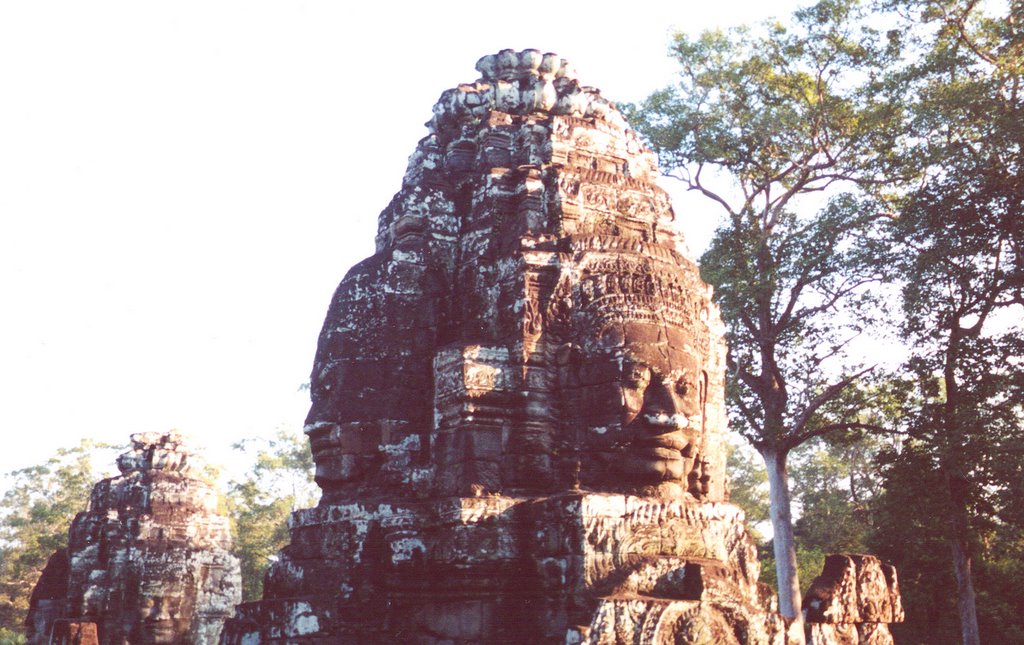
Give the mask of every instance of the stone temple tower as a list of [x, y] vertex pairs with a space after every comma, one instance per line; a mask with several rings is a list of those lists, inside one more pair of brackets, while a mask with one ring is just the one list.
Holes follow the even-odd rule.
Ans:
[[31, 644], [134, 645], [157, 643], [201, 645], [218, 644], [223, 624], [241, 598], [240, 562], [232, 553], [228, 518], [218, 512], [218, 496], [213, 486], [202, 478], [203, 467], [177, 431], [164, 433], [146, 432], [133, 434], [131, 448], [116, 460], [121, 475], [101, 480], [93, 487], [88, 509], [78, 514], [70, 528], [68, 547], [53, 554], [32, 595], [27, 630]]
[[291, 540], [267, 575], [264, 600], [243, 605], [225, 628], [226, 643], [787, 643], [785, 622], [774, 612], [772, 595], [758, 582], [759, 566], [739, 509], [728, 503], [724, 478], [724, 341], [720, 316], [693, 262], [683, 256], [669, 198], [656, 184], [656, 161], [612, 104], [578, 81], [570, 64], [550, 53], [506, 50], [478, 61], [479, 80], [442, 93], [397, 194], [380, 216], [375, 254], [352, 268], [334, 293], [318, 343], [307, 426], [323, 500], [292, 517]]

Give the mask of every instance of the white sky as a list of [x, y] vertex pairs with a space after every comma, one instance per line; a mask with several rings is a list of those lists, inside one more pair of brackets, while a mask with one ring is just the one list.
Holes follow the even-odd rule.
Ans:
[[[132, 432], [180, 428], [209, 448], [212, 462], [230, 460], [229, 445], [247, 436], [271, 434], [278, 426], [300, 427], [309, 403], [298, 387], [308, 379], [319, 329], [331, 295], [347, 268], [371, 253], [377, 215], [398, 188], [408, 159], [442, 90], [478, 78], [473, 66], [480, 56], [508, 47], [554, 51], [574, 62], [583, 83], [599, 87], [611, 100], [638, 100], [670, 81], [675, 66], [665, 53], [673, 27], [690, 32], [787, 15], [797, 0], [720, 0], [715, 3], [632, 1], [610, 10], [594, 2], [505, 3], [437, 1], [428, 3], [279, 1], [57, 2], [12, 0], [0, 3], [0, 433], [0, 473], [32, 464], [85, 436], [123, 444]], [[693, 249], [702, 249], [718, 214], [708, 201], [676, 199], [676, 210]]]

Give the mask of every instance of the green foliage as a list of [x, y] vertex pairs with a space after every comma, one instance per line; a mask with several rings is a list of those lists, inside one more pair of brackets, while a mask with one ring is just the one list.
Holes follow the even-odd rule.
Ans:
[[[748, 445], [734, 445], [730, 443], [728, 447], [727, 464], [729, 475], [730, 502], [738, 506], [745, 512], [747, 532], [757, 545], [761, 568], [760, 581], [778, 590], [777, 577], [772, 542], [764, 537], [758, 528], [769, 521], [769, 501], [767, 473], [763, 462]], [[812, 580], [821, 573], [826, 553], [836, 552], [827, 548], [805, 547], [798, 542], [795, 553], [802, 593], [806, 592]], [[819, 512], [806, 524], [814, 530], [821, 530], [831, 525]], [[803, 483], [802, 470], [798, 468], [792, 473], [795, 481]], [[803, 517], [797, 526], [804, 526]]]
[[24, 645], [26, 642], [26, 637], [21, 633], [13, 631], [5, 627], [0, 627], [0, 645]]
[[748, 446], [727, 443], [727, 467], [729, 478], [730, 501], [740, 507], [745, 513], [748, 530], [757, 541], [761, 539], [755, 525], [768, 521], [769, 517], [769, 502], [767, 474], [763, 463]]
[[20, 634], [27, 610], [30, 594], [50, 555], [67, 544], [69, 526], [77, 513], [86, 510], [91, 490], [97, 478], [92, 465], [94, 453], [115, 447], [83, 439], [76, 447], [60, 449], [44, 463], [8, 473], [5, 477], [7, 490], [0, 502], [0, 628]]
[[790, 25], [771, 21], [757, 28], [705, 31], [694, 39], [683, 33], [676, 34], [670, 53], [682, 67], [677, 85], [655, 93], [630, 115], [635, 126], [648, 137], [661, 158], [662, 166], [673, 171], [693, 189], [704, 191], [707, 186], [702, 171], [711, 166], [726, 170], [743, 193], [738, 207], [727, 204], [721, 195], [711, 196], [731, 213], [779, 210], [797, 194], [822, 189], [841, 179], [863, 179], [863, 173], [891, 143], [886, 133], [893, 116], [891, 104], [873, 104], [860, 88], [889, 61], [888, 51], [873, 31], [864, 26], [860, 5], [848, 0], [825, 0], [795, 13]]
[[935, 467], [934, 460], [910, 443], [900, 451], [887, 451], [880, 456], [880, 464], [883, 468], [884, 492], [875, 505], [875, 518], [877, 530], [870, 540], [872, 552], [896, 566], [900, 579], [902, 596], [907, 617], [905, 624], [893, 628], [901, 642], [938, 644], [957, 642], [957, 618], [952, 571], [949, 551], [941, 521], [946, 512], [941, 497], [942, 479]]
[[289, 540], [287, 520], [291, 512], [297, 509], [314, 505], [316, 488], [313, 480], [314, 466], [307, 439], [300, 433], [281, 430], [270, 440], [246, 440], [234, 446], [253, 460], [253, 466], [243, 480], [230, 482], [227, 503], [235, 534], [235, 551], [241, 562], [244, 601], [258, 600], [262, 595], [263, 576], [273, 557]]
[[[826, 555], [832, 553], [860, 553], [870, 551], [869, 541], [873, 535], [874, 505], [883, 488], [876, 461], [879, 452], [887, 448], [884, 441], [875, 436], [858, 433], [842, 433], [814, 440], [793, 454], [790, 471], [794, 484], [794, 496], [801, 512], [795, 524], [796, 547], [795, 551], [801, 592], [806, 593], [813, 579], [821, 573]], [[764, 469], [749, 454], [736, 460], [734, 451], [730, 456], [731, 501], [745, 509], [752, 506], [764, 513], [754, 517], [763, 521], [767, 516], [767, 500], [764, 488]], [[774, 557], [771, 541], [764, 541], [759, 546], [759, 555], [762, 565], [761, 581], [776, 587], [776, 578]], [[756, 540], [761, 541], [760, 535], [753, 531]]]
[[[1001, 595], [993, 581], [1014, 573], [989, 546], [997, 537], [1004, 546], [1016, 544], [1008, 535], [1021, 531], [1021, 447], [1024, 443], [1024, 375], [1020, 359], [1024, 352], [1024, 260], [1021, 253], [1024, 241], [1024, 95], [1024, 3], [989, 4], [968, 0], [895, 0], [889, 4], [907, 18], [902, 33], [911, 57], [887, 78], [892, 91], [908, 103], [905, 138], [900, 147], [906, 166], [922, 177], [919, 187], [896, 200], [901, 214], [892, 227], [893, 250], [884, 260], [902, 284], [903, 336], [914, 353], [907, 369], [920, 381], [926, 400], [915, 408], [910, 430], [913, 441], [889, 465], [886, 496], [898, 496], [899, 481], [923, 496], [919, 480], [901, 468], [903, 461], [926, 462], [936, 475], [928, 485], [934, 533], [943, 537], [952, 561], [963, 643], [979, 643], [986, 630], [1000, 642], [1018, 632], [1019, 601]], [[923, 612], [948, 607], [948, 599], [931, 599], [912, 576], [905, 592]], [[909, 553], [909, 567], [935, 579], [941, 562], [922, 562]], [[922, 626], [921, 642], [946, 642]]]
[[801, 516], [796, 522], [795, 533], [801, 548], [828, 553], [861, 553], [867, 551], [867, 543], [873, 526], [872, 503], [882, 490], [874, 459], [884, 444], [877, 436], [837, 433], [815, 442], [795, 457], [792, 471], [795, 482], [794, 490], [802, 508]]
[[[806, 594], [815, 578], [822, 573], [826, 556], [833, 551], [825, 551], [815, 548], [806, 548], [798, 544], [796, 548], [796, 556], [801, 597]], [[761, 573], [759, 581], [764, 583], [777, 590], [777, 577], [774, 556], [771, 542], [769, 541], [759, 546], [758, 552], [761, 565]]]
[[716, 286], [717, 299], [729, 327], [730, 369], [738, 378], [729, 384], [734, 426], [756, 447], [771, 447], [787, 452], [811, 438], [856, 423], [865, 403], [841, 395], [864, 368], [846, 352], [851, 341], [864, 332], [874, 317], [875, 292], [864, 287], [880, 278], [878, 269], [863, 260], [866, 245], [878, 243], [877, 219], [864, 203], [844, 194], [813, 215], [801, 217], [787, 211], [774, 215], [771, 230], [765, 231], [754, 221], [736, 221], [719, 230], [701, 261], [703, 277]]
[[1021, 585], [1024, 580], [1024, 540], [1019, 527], [1004, 526], [1000, 527], [980, 543], [983, 555], [979, 560], [981, 564], [976, 571], [980, 630], [983, 642], [1024, 643], [1024, 598], [1020, 593]]

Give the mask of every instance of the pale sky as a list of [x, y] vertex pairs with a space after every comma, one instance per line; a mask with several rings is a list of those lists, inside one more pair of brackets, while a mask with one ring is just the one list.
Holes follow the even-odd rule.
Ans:
[[[434, 102], [444, 89], [477, 79], [476, 59], [504, 48], [551, 50], [574, 62], [581, 80], [614, 101], [635, 101], [670, 82], [675, 69], [666, 48], [673, 29], [692, 32], [789, 14], [797, 0], [720, 0], [714, 3], [633, 1], [612, 6], [578, 1], [515, 3], [434, 1], [429, 3], [280, 1], [58, 2], [12, 0], [0, 4], [0, 381], [0, 473], [38, 463], [60, 446], [73, 445], [82, 437], [124, 443], [132, 432], [179, 428], [208, 448], [211, 462], [231, 461], [230, 445], [248, 436], [269, 435], [279, 426], [301, 427], [309, 399], [298, 387], [308, 379], [318, 333], [333, 290], [348, 268], [371, 253], [377, 216], [399, 187], [408, 156], [422, 136]], [[711, 203], [674, 192], [680, 225], [695, 252], [703, 247], [718, 215]]]

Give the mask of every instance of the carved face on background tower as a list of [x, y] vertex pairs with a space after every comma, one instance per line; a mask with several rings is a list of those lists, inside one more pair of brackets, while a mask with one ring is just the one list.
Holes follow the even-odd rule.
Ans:
[[[133, 643], [148, 644], [181, 643], [185, 641], [194, 616], [196, 591], [191, 576], [175, 577], [156, 580], [144, 580], [140, 586]], [[147, 577], [151, 574], [147, 571]]]
[[642, 321], [628, 321], [605, 326], [581, 348], [571, 350], [572, 355], [560, 356], [560, 379], [567, 404], [575, 409], [578, 420], [575, 439], [579, 455], [581, 484], [601, 489], [616, 489], [624, 487], [657, 487], [671, 494], [687, 492], [699, 499], [707, 493], [708, 478], [702, 453], [707, 380], [698, 354], [681, 332], [667, 324]]

